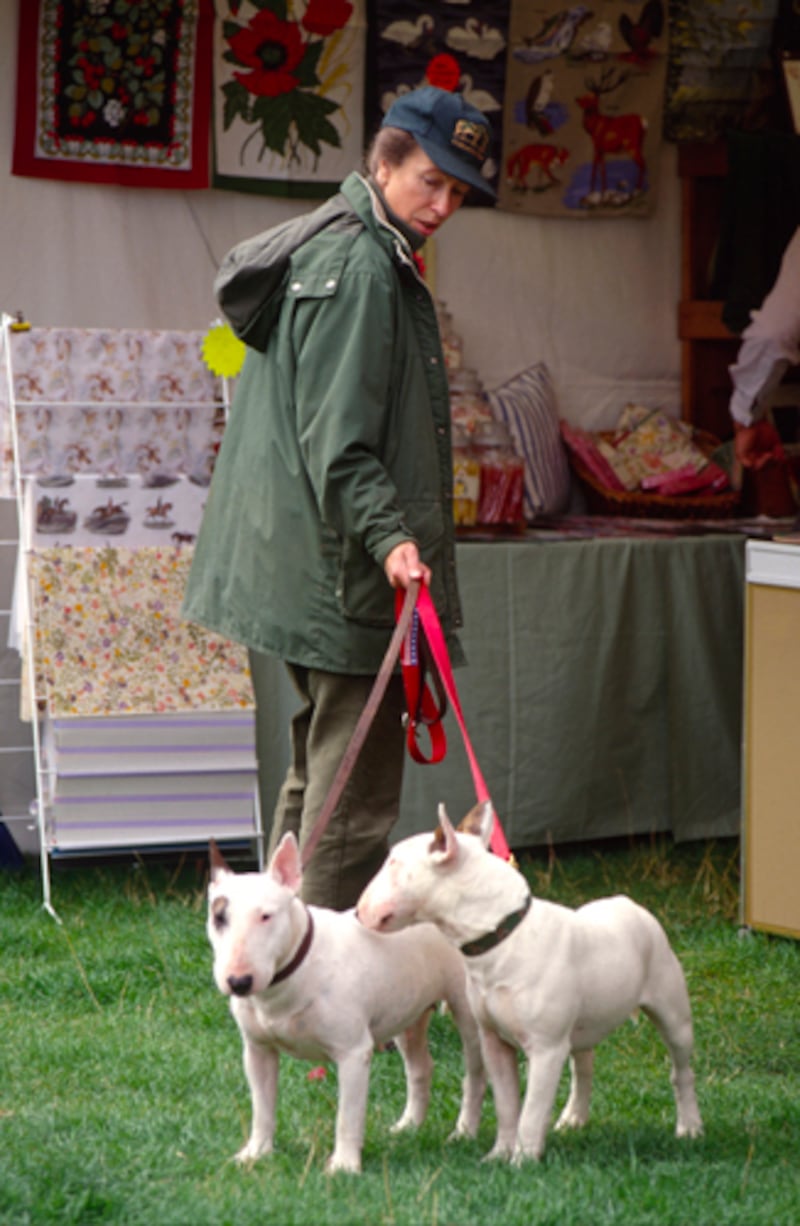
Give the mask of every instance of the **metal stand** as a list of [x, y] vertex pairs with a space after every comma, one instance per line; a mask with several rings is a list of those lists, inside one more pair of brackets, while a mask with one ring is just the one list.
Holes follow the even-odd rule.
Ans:
[[[39, 854], [43, 909], [58, 923], [62, 922], [52, 903], [50, 854], [56, 844], [49, 798], [54, 795], [53, 767], [47, 761], [43, 750], [40, 718], [45, 696], [38, 693], [35, 645], [35, 593], [33, 589], [31, 558], [33, 547], [33, 522], [35, 515], [28, 513], [22, 467], [19, 426], [11, 350], [11, 335], [18, 321], [4, 312], [1, 319], [0, 354], [4, 359], [13, 461], [13, 479], [18, 531], [18, 598], [23, 640], [21, 645], [24, 663], [24, 678], [28, 689], [35, 769], [36, 796], [31, 805], [31, 813], [35, 815], [39, 841]], [[263, 868], [265, 836], [261, 823], [258, 783], [256, 778], [253, 803], [255, 848], [259, 866]], [[229, 407], [229, 385], [227, 379], [222, 379], [223, 409], [227, 421]], [[106, 845], [98, 842], [97, 850]]]

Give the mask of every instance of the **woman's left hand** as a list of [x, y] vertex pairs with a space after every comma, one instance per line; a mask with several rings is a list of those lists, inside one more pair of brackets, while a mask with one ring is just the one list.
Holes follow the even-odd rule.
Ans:
[[431, 576], [430, 568], [421, 562], [416, 542], [409, 540], [401, 543], [391, 550], [384, 562], [384, 568], [388, 581], [393, 588], [407, 588], [412, 580], [417, 580], [429, 587]]

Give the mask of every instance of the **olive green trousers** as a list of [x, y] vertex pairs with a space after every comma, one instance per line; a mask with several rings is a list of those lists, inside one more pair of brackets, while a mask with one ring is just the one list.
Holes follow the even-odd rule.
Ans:
[[[387, 857], [390, 831], [398, 818], [405, 748], [402, 719], [405, 707], [402, 679], [398, 673], [391, 678], [334, 812], [303, 873], [302, 898], [307, 902], [340, 910], [353, 906], [365, 886]], [[290, 762], [273, 815], [268, 851], [270, 856], [284, 833], [293, 831], [302, 848], [311, 833], [375, 681], [374, 677], [335, 674], [288, 664], [287, 669], [303, 704], [290, 723]]]

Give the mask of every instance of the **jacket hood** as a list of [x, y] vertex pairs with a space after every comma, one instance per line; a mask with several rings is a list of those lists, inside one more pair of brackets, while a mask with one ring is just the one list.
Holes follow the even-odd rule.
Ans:
[[218, 302], [236, 335], [251, 347], [264, 352], [281, 307], [292, 257], [296, 251], [320, 232], [329, 228], [356, 233], [366, 226], [377, 226], [371, 190], [359, 174], [352, 173], [334, 196], [309, 213], [286, 221], [238, 244], [225, 256], [214, 282], [214, 291]]

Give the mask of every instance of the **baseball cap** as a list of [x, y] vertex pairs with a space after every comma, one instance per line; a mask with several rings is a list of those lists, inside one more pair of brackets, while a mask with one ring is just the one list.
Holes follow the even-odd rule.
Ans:
[[430, 86], [424, 86], [399, 96], [386, 113], [381, 126], [398, 128], [409, 133], [440, 170], [493, 197], [496, 193], [480, 172], [488, 152], [490, 137], [489, 123], [483, 113], [466, 101], [463, 95]]

